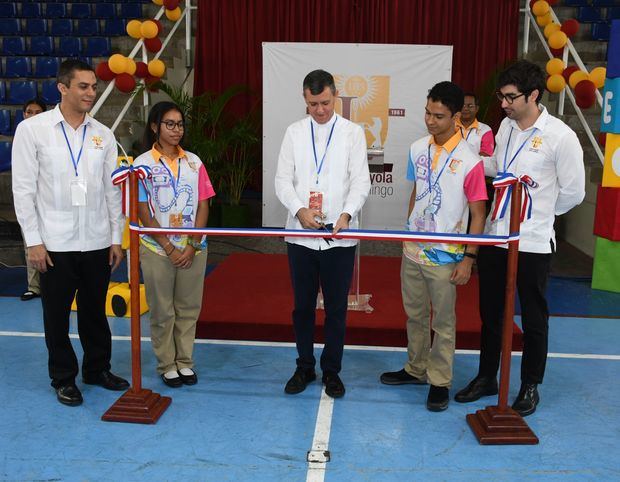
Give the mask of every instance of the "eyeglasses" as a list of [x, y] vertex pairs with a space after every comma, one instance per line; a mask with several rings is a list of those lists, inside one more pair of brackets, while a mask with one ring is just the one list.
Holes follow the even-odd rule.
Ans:
[[170, 121], [162, 121], [161, 124], [164, 124], [168, 130], [174, 130], [175, 127], [179, 129], [180, 130], [184, 130], [184, 122], [182, 121], [176, 122], [172, 121], [168, 120]]
[[478, 104], [469, 103], [471, 104], [464, 104], [463, 106], [464, 108], [473, 109], [478, 106], [476, 105]]
[[509, 104], [513, 104], [514, 101], [520, 97], [526, 95], [525, 93], [521, 93], [517, 95], [515, 94], [510, 94], [510, 93], [505, 95], [500, 92], [501, 91], [496, 91], [496, 95], [500, 102], [504, 101], [504, 100]]

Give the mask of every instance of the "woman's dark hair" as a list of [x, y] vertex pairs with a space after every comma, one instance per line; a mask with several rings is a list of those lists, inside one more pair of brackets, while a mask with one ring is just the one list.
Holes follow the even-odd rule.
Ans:
[[526, 95], [525, 100], [534, 90], [538, 90], [538, 95], [536, 101], [537, 105], [542, 98], [546, 85], [546, 77], [541, 67], [527, 60], [519, 60], [510, 66], [499, 75], [497, 85], [498, 90], [507, 85], [515, 85], [518, 90]]
[[[162, 127], [161, 124], [163, 118], [166, 113], [172, 110], [178, 111], [181, 115], [183, 123], [185, 124], [185, 117], [183, 111], [175, 103], [167, 101], [163, 101], [156, 104], [151, 108], [145, 128], [143, 138], [143, 146], [145, 150], [150, 150], [154, 143], [158, 141]], [[157, 129], [155, 133], [151, 128], [151, 124], [155, 124]], [[182, 144], [184, 139], [185, 129], [179, 143]]]
[[29, 100], [23, 104], [22, 111], [25, 112], [29, 106], [34, 104], [39, 106], [44, 112], [48, 109], [46, 105], [42, 100], [38, 98], [34, 98], [34, 99]]
[[427, 98], [435, 102], [439, 102], [446, 106], [451, 112], [452, 116], [463, 109], [464, 101], [464, 95], [462, 89], [457, 85], [448, 81], [444, 81], [438, 83], [432, 87], [428, 94]]

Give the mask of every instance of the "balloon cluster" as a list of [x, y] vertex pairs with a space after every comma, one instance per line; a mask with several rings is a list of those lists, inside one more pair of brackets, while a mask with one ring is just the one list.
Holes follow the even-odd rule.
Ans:
[[564, 89], [567, 83], [574, 90], [576, 104], [582, 109], [586, 109], [592, 107], [596, 100], [596, 89], [600, 89], [604, 86], [606, 74], [606, 67], [596, 67], [590, 73], [581, 70], [575, 66], [570, 66], [566, 67], [563, 61], [557, 58], [553, 58], [548, 61], [546, 65], [546, 70], [549, 75], [546, 84], [547, 90], [553, 93], [559, 93]]
[[154, 4], [161, 6], [163, 5], [165, 9], [165, 14], [168, 19], [172, 21], [177, 21], [181, 16], [182, 12], [179, 6], [180, 0], [152, 0]]
[[156, 53], [160, 51], [162, 47], [162, 43], [158, 36], [162, 31], [163, 29], [162, 23], [157, 20], [147, 20], [143, 22], [136, 20], [131, 20], [127, 25], [126, 30], [129, 36], [135, 39], [144, 39], [144, 44], [147, 50], [152, 53]]
[[136, 82], [135, 77], [145, 80], [146, 85], [150, 85], [158, 81], [163, 75], [165, 71], [165, 65], [160, 59], [152, 60], [147, 63], [141, 62], [137, 62], [120, 54], [114, 54], [106, 61], [99, 63], [96, 68], [95, 72], [98, 78], [104, 81], [110, 81], [115, 79], [115, 85], [117, 89], [124, 93], [128, 93], [134, 90], [136, 86]]

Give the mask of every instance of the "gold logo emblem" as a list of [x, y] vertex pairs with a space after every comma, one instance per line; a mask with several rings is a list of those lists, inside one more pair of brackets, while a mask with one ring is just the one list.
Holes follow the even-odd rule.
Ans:
[[91, 140], [92, 140], [95, 149], [103, 149], [103, 138], [100, 136], [92, 136]]
[[543, 142], [542, 138], [538, 136], [535, 136], [532, 140], [532, 148], [535, 149], [539, 149]]

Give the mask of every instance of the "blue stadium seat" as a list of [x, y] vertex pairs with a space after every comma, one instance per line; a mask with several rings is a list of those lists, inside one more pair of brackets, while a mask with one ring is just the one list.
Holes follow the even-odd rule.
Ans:
[[582, 6], [578, 10], [577, 20], [582, 23], [594, 23], [598, 22], [602, 20], [600, 10], [596, 8], [589, 6]]
[[77, 3], [73, 2], [71, 8], [71, 17], [80, 19], [89, 18], [91, 17], [91, 5], [88, 3]]
[[67, 11], [65, 3], [49, 3], [49, 1], [46, 5], [46, 18], [62, 18], [67, 16]]
[[93, 65], [93, 61], [91, 57], [85, 57], [82, 56], [78, 57], [78, 59], [84, 62], [93, 67], [96, 67]]
[[24, 18], [42, 18], [42, 12], [40, 3], [27, 3], [23, 2], [22, 5], [20, 17]]
[[0, 102], [4, 102], [6, 98], [6, 86], [4, 81], [0, 80]]
[[11, 169], [11, 142], [6, 141], [2, 141], [0, 144], [0, 171], [7, 171]]
[[11, 111], [7, 109], [2, 109], [0, 112], [0, 135], [12, 135], [11, 124]]
[[613, 7], [609, 9], [608, 10], [607, 19], [608, 21], [620, 19], [620, 6], [616, 7]]
[[42, 83], [42, 89], [40, 98], [47, 104], [51, 106], [60, 103], [60, 92], [58, 91], [57, 84], [56, 80], [47, 80]]
[[116, 3], [96, 3], [95, 6], [95, 13], [93, 17], [103, 19], [111, 19], [116, 18]]
[[3, 55], [25, 55], [25, 43], [24, 38], [20, 37], [3, 37]]
[[125, 20], [121, 19], [108, 19], [104, 21], [103, 35], [110, 37], [113, 36], [119, 36], [126, 35], [126, 25]]
[[40, 18], [31, 18], [26, 20], [25, 33], [32, 36], [35, 35], [43, 35], [47, 34], [47, 20]]
[[60, 62], [59, 58], [55, 57], [41, 57], [37, 59], [35, 68], [34, 77], [43, 78], [56, 77], [59, 69]]
[[19, 109], [14, 112], [14, 120], [12, 130], [12, 134], [14, 134], [16, 128], [19, 123], [23, 120], [24, 120], [24, 114], [22, 109]]
[[142, 17], [142, 4], [138, 3], [122, 3], [121, 5], [120, 18], [129, 19], [134, 19]]
[[30, 38], [30, 42], [29, 53], [32, 55], [52, 55], [54, 51], [54, 44], [52, 36], [35, 36]]
[[0, 32], [2, 36], [7, 35], [17, 35], [21, 33], [21, 26], [20, 21], [16, 18], [0, 18]]
[[71, 35], [73, 31], [73, 23], [71, 19], [66, 19], [62, 18], [60, 19], [53, 19], [51, 22], [51, 35], [61, 37], [67, 35]]
[[9, 89], [8, 96], [7, 100], [9, 104], [22, 104], [29, 100], [37, 97], [37, 86], [35, 81], [11, 81], [9, 85]]
[[608, 23], [604, 22], [600, 22], [592, 24], [592, 39], [599, 41], [609, 41], [610, 31], [610, 27]]
[[81, 39], [76, 37], [61, 37], [59, 40], [59, 45], [56, 54], [65, 57], [76, 57], [80, 55], [82, 50], [81, 43]]
[[99, 35], [100, 31], [99, 26], [99, 19], [81, 19], [77, 21], [77, 26], [75, 34], [79, 36], [94, 36]]
[[592, 6], [597, 7], [609, 7], [620, 6], [620, 0], [592, 0]]
[[20, 56], [18, 57], [9, 57], [6, 59], [6, 63], [4, 76], [8, 78], [15, 78], [28, 77], [32, 75], [31, 60], [29, 57]]
[[87, 38], [86, 47], [83, 52], [83, 56], [94, 57], [108, 57], [111, 53], [111, 46], [109, 38], [97, 37]]
[[564, 0], [563, 5], [565, 6], [578, 7], [591, 5], [589, 0]]
[[13, 18], [17, 17], [17, 13], [16, 4], [13, 2], [8, 2], [4, 3], [0, 3], [0, 18]]

